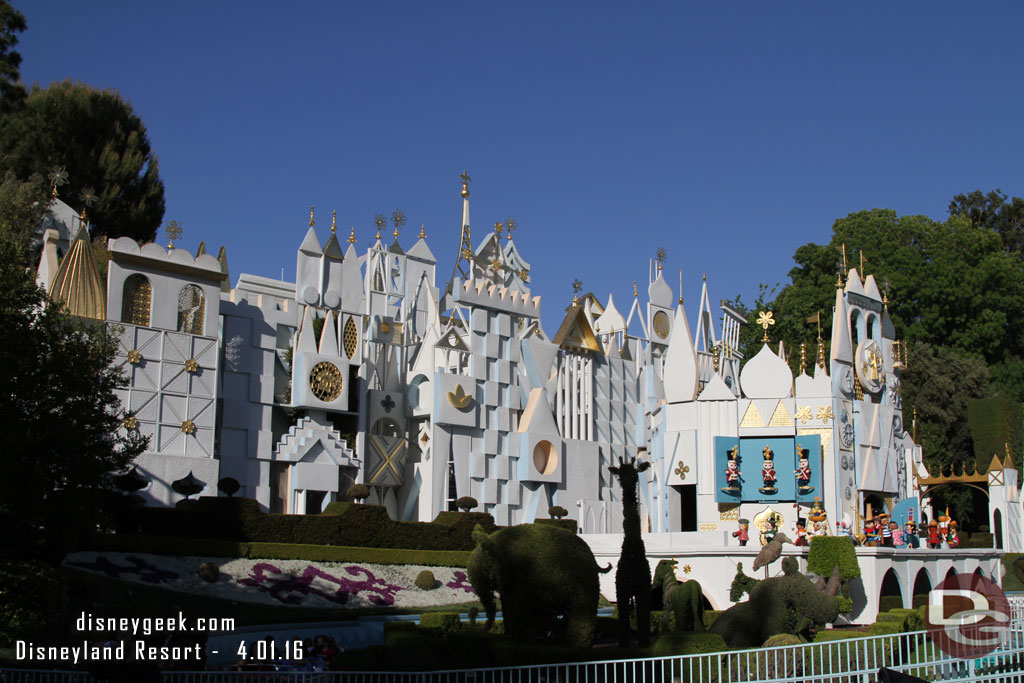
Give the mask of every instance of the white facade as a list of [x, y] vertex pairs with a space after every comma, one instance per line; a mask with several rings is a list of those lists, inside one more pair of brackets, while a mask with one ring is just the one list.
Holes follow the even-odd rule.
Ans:
[[[111, 240], [106, 311], [122, 340], [119, 358], [130, 378], [121, 398], [132, 417], [125, 426], [151, 436], [150, 450], [138, 459], [138, 472], [152, 482], [141, 494], [153, 504], [172, 504], [181, 498], [172, 483], [191, 474], [214, 496], [220, 478], [233, 477], [266, 511], [317, 513], [359, 481], [395, 519], [431, 520], [462, 496], [471, 496], [502, 525], [530, 522], [556, 505], [566, 508], [585, 534], [616, 534], [621, 529], [621, 501], [608, 466], [639, 453], [652, 463], [639, 482], [643, 527], [653, 534], [681, 534], [695, 545], [728, 546], [739, 519], [782, 518], [781, 529], [792, 535], [798, 518], [807, 518], [816, 499], [828, 514], [821, 533], [835, 533], [836, 522], [846, 517], [858, 527], [866, 509], [891, 512], [897, 522], [921, 514], [914, 472], [924, 475], [921, 452], [904, 423], [899, 386], [901, 364], [896, 337], [874, 278], [851, 270], [837, 297], [829, 354], [811, 354], [810, 370], [794, 377], [787, 362], [766, 345], [749, 360], [736, 354], [739, 316], [723, 304], [717, 333], [704, 282], [695, 336], [680, 298], [653, 263], [644, 302], [637, 293], [624, 316], [613, 301], [587, 295], [571, 303], [558, 330], [550, 337], [540, 322], [540, 298], [529, 294], [530, 270], [511, 236], [490, 232], [474, 247], [461, 249], [451, 280], [438, 280], [436, 259], [423, 236], [408, 248], [379, 240], [363, 253], [331, 231], [322, 244], [312, 220], [298, 248], [295, 284], [242, 274], [231, 289], [224, 252], [217, 258], [123, 239]], [[1021, 512], [1015, 484], [992, 490], [1006, 549], [1022, 546]], [[734, 452], [743, 481], [730, 488], [724, 470]], [[814, 477], [798, 481], [794, 472], [802, 451]], [[53, 273], [57, 256], [44, 250], [39, 277]], [[463, 187], [463, 239], [469, 236], [469, 198]], [[764, 481], [763, 458], [771, 456], [778, 480]], [[1004, 479], [1016, 481], [1016, 469], [1005, 468]]]

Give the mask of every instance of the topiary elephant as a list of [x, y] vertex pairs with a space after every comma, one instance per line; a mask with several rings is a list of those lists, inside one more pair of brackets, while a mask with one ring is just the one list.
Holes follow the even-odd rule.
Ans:
[[468, 576], [475, 592], [486, 610], [488, 630], [493, 625], [496, 612], [495, 592], [501, 597], [505, 633], [517, 639], [532, 642], [545, 637], [557, 637], [559, 615], [563, 616], [564, 639], [572, 645], [586, 647], [590, 645], [596, 621], [599, 593], [598, 573], [610, 572], [611, 566], [599, 568], [590, 549], [584, 541], [574, 534], [555, 526], [527, 524], [498, 530], [488, 536], [477, 526], [472, 536], [478, 545], [473, 552], [468, 567]]

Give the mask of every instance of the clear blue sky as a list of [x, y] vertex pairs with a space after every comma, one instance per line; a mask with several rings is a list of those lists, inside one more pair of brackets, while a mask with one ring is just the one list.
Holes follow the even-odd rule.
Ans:
[[666, 269], [674, 283], [682, 267], [687, 308], [695, 316], [701, 274], [706, 272], [713, 300], [738, 294], [752, 301], [759, 283], [785, 282], [796, 246], [828, 240], [834, 219], [874, 206], [943, 219], [951, 196], [978, 188], [1023, 195], [1021, 32], [1024, 8], [1020, 3], [914, 2], [376, 2], [73, 2], [13, 0], [29, 23], [20, 43], [23, 80], [45, 84], [65, 77], [120, 91], [146, 123], [166, 187], [167, 219], [183, 223], [185, 248], [227, 246], [233, 281], [241, 271], [291, 280], [310, 205], [317, 205], [319, 237], [326, 240], [332, 208], [345, 235], [353, 224], [364, 247], [372, 234], [372, 216], [399, 208], [409, 217], [401, 243], [408, 248], [424, 223], [443, 285], [455, 262], [461, 215], [458, 174], [466, 168], [471, 176], [474, 241], [508, 215], [518, 220], [517, 244], [533, 267], [534, 293], [544, 296], [545, 326], [552, 335], [577, 277], [603, 298], [611, 291], [625, 314], [634, 279], [644, 283], [657, 246], [668, 250]]

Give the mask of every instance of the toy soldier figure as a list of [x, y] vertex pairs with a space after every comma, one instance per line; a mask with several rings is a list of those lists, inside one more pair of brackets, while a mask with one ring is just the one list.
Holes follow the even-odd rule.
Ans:
[[764, 460], [762, 472], [762, 477], [764, 485], [759, 489], [762, 493], [769, 494], [775, 494], [777, 491], [775, 484], [777, 480], [777, 476], [775, 471], [773, 459], [773, 452], [770, 447], [766, 445], [763, 451], [763, 458]]
[[737, 446], [728, 451], [728, 459], [727, 468], [725, 472], [726, 487], [722, 489], [724, 492], [736, 495], [740, 493], [740, 479], [742, 474], [738, 467], [738, 455], [739, 447]]
[[811, 492], [815, 489], [810, 485], [812, 475], [808, 457], [806, 455], [806, 451], [801, 450], [798, 467], [794, 472], [796, 476], [799, 494], [806, 494]]

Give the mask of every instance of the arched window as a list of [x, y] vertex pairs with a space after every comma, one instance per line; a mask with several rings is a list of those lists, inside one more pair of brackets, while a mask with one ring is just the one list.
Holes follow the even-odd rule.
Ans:
[[201, 288], [193, 284], [188, 284], [181, 289], [178, 299], [178, 323], [177, 328], [179, 332], [200, 335], [204, 334], [205, 298]]
[[121, 321], [128, 324], [149, 327], [152, 296], [152, 288], [148, 278], [140, 274], [134, 274], [125, 279], [122, 292], [122, 306]]

